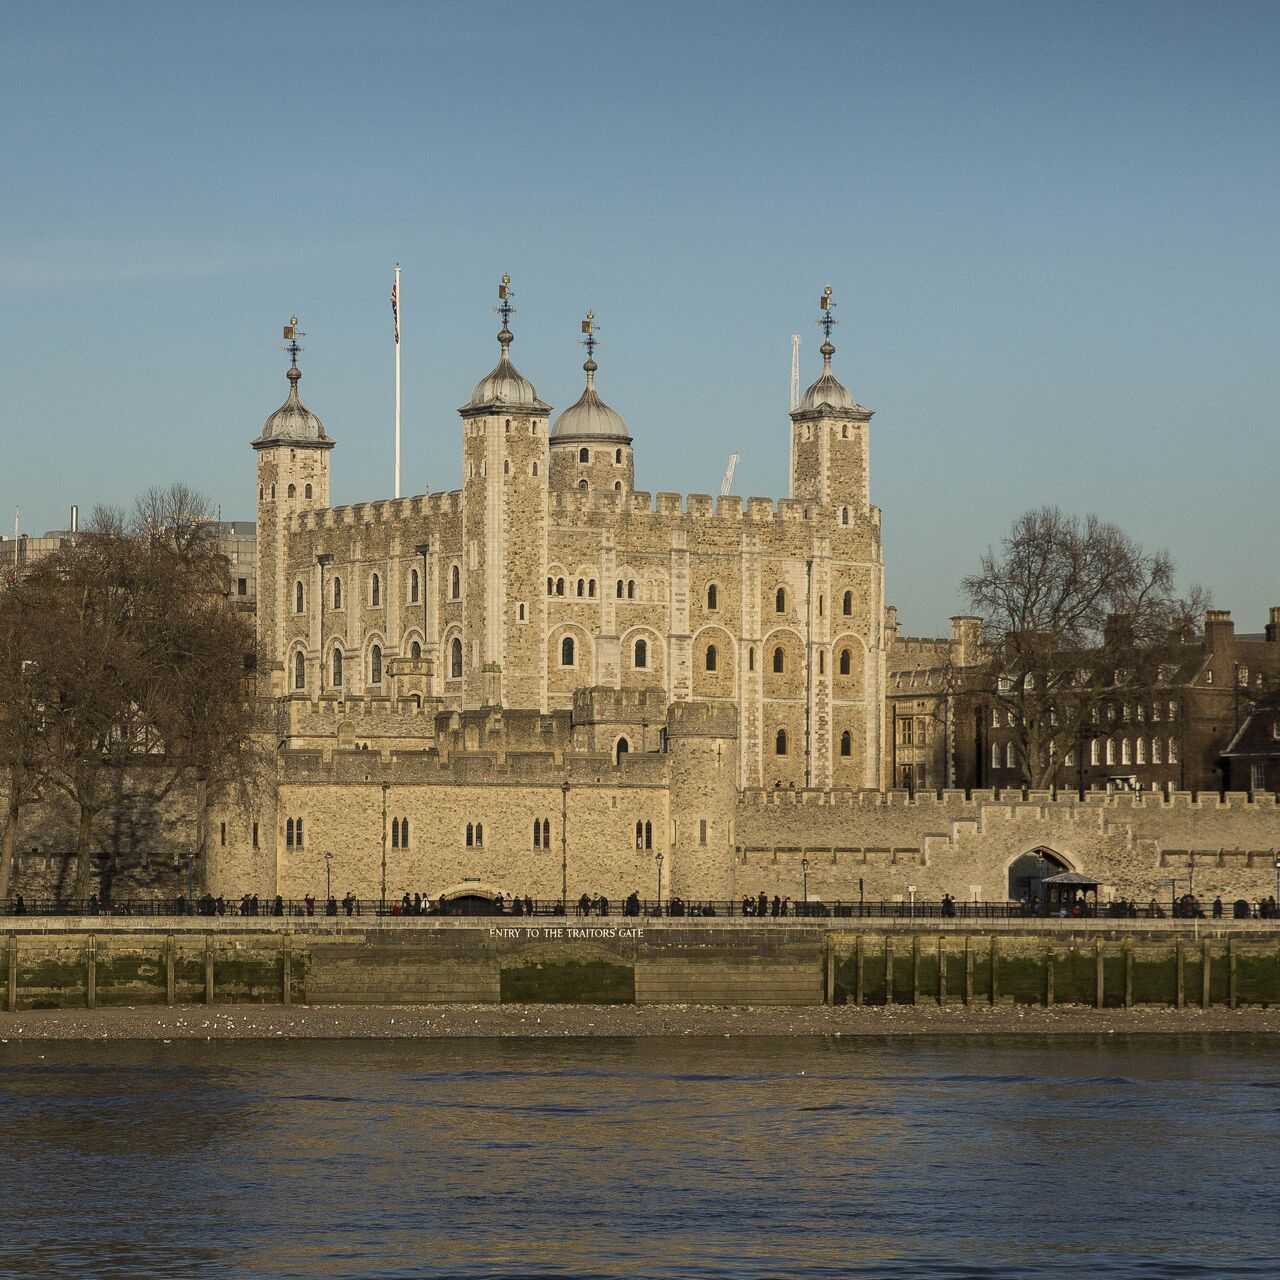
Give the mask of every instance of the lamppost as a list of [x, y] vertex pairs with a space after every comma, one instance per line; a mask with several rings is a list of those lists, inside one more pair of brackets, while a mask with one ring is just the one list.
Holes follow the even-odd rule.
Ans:
[[910, 896], [910, 918], [914, 920], [914, 911], [916, 886], [912, 885], [908, 885], [908, 892]]
[[802, 860], [803, 888], [803, 900], [805, 907], [805, 914], [808, 914], [807, 909], [808, 901], [807, 878], [809, 866], [809, 862], [806, 855]]
[[1279, 904], [1280, 902], [1280, 856], [1275, 861], [1274, 865], [1277, 873], [1276, 877], [1277, 881], [1276, 899]]
[[562, 795], [561, 834], [562, 869], [562, 882], [561, 915], [567, 915], [567, 804], [570, 784], [567, 778], [562, 781], [561, 788]]
[[188, 867], [188, 891], [187, 914], [190, 915], [194, 914], [193, 903], [194, 905], [193, 884], [194, 865], [195, 857], [194, 853], [189, 853], [187, 857]]
[[662, 892], [662, 868], [664, 859], [663, 854], [659, 851], [655, 856], [655, 860], [657, 871], [657, 899], [656, 914], [661, 916]]
[[331, 871], [332, 853], [327, 851], [324, 856], [326, 864], [326, 907], [332, 896], [331, 887]]

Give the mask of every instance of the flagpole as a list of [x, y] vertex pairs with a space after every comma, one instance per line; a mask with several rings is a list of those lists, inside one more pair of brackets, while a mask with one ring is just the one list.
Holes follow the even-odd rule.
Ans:
[[395, 446], [394, 471], [394, 498], [399, 499], [401, 491], [401, 363], [399, 332], [400, 267], [398, 263], [395, 268], [394, 294], [396, 303], [395, 322]]

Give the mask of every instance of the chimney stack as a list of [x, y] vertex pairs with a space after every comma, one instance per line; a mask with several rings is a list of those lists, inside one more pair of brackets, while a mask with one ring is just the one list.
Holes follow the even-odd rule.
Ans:
[[1234, 639], [1234, 624], [1229, 610], [1210, 610], [1206, 612], [1204, 629], [1206, 650], [1210, 653], [1225, 651], [1230, 647]]
[[1272, 606], [1269, 610], [1269, 620], [1265, 630], [1266, 641], [1274, 643], [1280, 642], [1280, 606]]

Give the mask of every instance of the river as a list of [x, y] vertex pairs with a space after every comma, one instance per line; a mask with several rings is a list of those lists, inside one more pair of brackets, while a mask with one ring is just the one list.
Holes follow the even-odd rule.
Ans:
[[5, 1196], [0, 1271], [4, 1276], [169, 1277], [1074, 1277], [1220, 1277], [1280, 1275], [1280, 1054], [1274, 1038], [1110, 1037], [1094, 1039], [861, 1039], [489, 1040], [365, 1042], [43, 1043], [0, 1045], [0, 1188]]

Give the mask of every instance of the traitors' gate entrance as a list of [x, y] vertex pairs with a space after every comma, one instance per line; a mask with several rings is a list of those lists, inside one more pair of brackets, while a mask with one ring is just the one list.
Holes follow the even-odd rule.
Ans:
[[1008, 872], [1008, 897], [1014, 901], [1042, 902], [1043, 897], [1043, 887], [1045, 879], [1071, 869], [1060, 857], [1047, 848], [1040, 848], [1023, 855], [1012, 863]]

